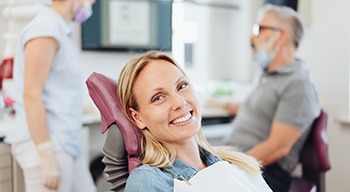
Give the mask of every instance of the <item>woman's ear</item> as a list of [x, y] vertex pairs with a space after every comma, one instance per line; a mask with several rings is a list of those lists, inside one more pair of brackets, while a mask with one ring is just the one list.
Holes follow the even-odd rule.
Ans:
[[141, 129], [147, 128], [146, 127], [146, 126], [143, 122], [141, 117], [137, 111], [132, 108], [129, 108], [129, 112], [131, 115], [131, 116], [135, 122], [138, 128], [139, 127]]

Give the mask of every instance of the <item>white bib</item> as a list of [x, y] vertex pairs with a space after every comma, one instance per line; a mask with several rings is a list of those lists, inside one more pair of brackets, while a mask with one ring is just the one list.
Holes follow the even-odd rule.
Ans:
[[200, 171], [194, 176], [189, 180], [190, 185], [185, 181], [181, 181], [177, 179], [174, 179], [174, 192], [214, 192], [212, 191], [229, 192], [235, 191], [244, 192], [257, 192], [255, 191], [264, 192], [272, 192], [260, 174], [252, 174], [244, 171], [235, 165], [231, 164], [226, 161], [220, 161]]

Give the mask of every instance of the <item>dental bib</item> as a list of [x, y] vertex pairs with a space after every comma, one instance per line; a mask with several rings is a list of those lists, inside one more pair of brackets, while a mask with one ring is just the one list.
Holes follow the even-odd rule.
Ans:
[[257, 192], [255, 191], [264, 192], [270, 192], [272, 191], [268, 186], [260, 174], [246, 172], [241, 169], [236, 165], [231, 164], [226, 161], [220, 161], [200, 171], [189, 180], [188, 183], [185, 181], [181, 181], [177, 179], [174, 179], [174, 192], [211, 192], [215, 191], [226, 192], [236, 191], [243, 192]]

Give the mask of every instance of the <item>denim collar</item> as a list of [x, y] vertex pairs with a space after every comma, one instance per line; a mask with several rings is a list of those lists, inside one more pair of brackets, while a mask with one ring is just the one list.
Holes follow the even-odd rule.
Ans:
[[[173, 176], [175, 179], [188, 181], [191, 178], [197, 173], [200, 171], [190, 166], [176, 158], [172, 166], [165, 168], [163, 168], [163, 170]], [[200, 153], [201, 159], [205, 162], [208, 167], [217, 162], [221, 160], [220, 158], [201, 148], [200, 149]]]

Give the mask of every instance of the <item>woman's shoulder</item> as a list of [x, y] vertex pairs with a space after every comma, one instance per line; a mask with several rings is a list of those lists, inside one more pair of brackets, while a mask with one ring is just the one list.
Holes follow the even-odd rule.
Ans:
[[46, 36], [54, 37], [55, 38], [59, 38], [62, 31], [61, 28], [62, 28], [60, 22], [57, 21], [57, 19], [54, 14], [50, 13], [50, 11], [44, 9], [39, 9], [44, 11], [39, 12], [22, 30], [22, 35], [25, 39], [29, 39], [37, 37]]
[[128, 179], [130, 180], [134, 178], [137, 180], [150, 180], [154, 178], [160, 178], [165, 177], [164, 173], [162, 172], [160, 168], [151, 166], [147, 164], [144, 164], [132, 170]]
[[142, 190], [149, 191], [168, 191], [173, 188], [173, 179], [171, 178], [161, 170], [161, 168], [151, 166], [147, 164], [144, 164], [132, 170], [127, 180], [126, 190], [131, 191], [138, 191], [142, 189]]
[[133, 173], [143, 172], [143, 171], [147, 172], [154, 173], [158, 172], [159, 168], [151, 166], [148, 164], [144, 164], [140, 166], [135, 168], [131, 171], [131, 175]]
[[45, 7], [41, 7], [41, 8], [37, 15], [29, 22], [27, 26], [36, 26], [34, 27], [41, 26], [51, 26], [49, 27], [56, 26], [56, 27], [59, 25], [56, 21], [55, 23], [56, 18], [54, 14], [52, 13], [53, 11], [49, 9], [51, 8]]

